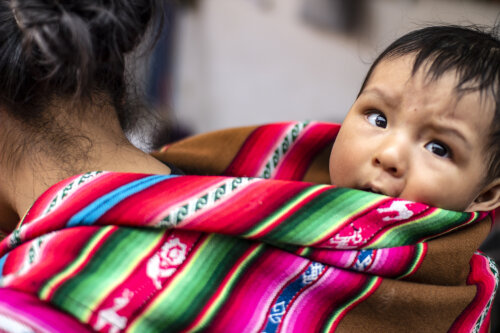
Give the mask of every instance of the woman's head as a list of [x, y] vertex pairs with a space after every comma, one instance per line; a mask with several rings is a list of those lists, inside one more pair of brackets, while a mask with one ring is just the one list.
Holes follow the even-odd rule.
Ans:
[[43, 119], [46, 106], [55, 98], [84, 104], [96, 96], [105, 96], [115, 108], [123, 125], [126, 117], [124, 105], [126, 92], [125, 75], [125, 55], [137, 46], [156, 13], [161, 13], [159, 7], [162, 1], [154, 0], [131, 1], [103, 0], [14, 0], [0, 2], [0, 106], [12, 116], [24, 122], [38, 122]]
[[52, 184], [71, 175], [90, 170], [132, 171], [154, 173], [163, 171], [164, 165], [157, 166], [127, 141], [123, 131], [129, 128], [137, 117], [130, 108], [125, 69], [125, 56], [138, 46], [155, 17], [163, 14], [162, 3], [166, 0], [2, 0], [0, 4], [0, 221], [0, 228], [11, 230], [37, 196]]

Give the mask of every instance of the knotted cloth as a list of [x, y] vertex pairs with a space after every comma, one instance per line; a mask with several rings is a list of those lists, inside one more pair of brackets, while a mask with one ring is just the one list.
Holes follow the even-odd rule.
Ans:
[[34, 203], [16, 230], [0, 242], [0, 329], [28, 328], [36, 332], [76, 332], [83, 331], [116, 332], [168, 332], [191, 331], [226, 332], [339, 332], [464, 331], [487, 332], [491, 305], [497, 287], [498, 273], [493, 261], [476, 250], [491, 228], [492, 214], [487, 212], [468, 213], [448, 211], [423, 204], [367, 192], [328, 185], [328, 154], [339, 128], [337, 124], [288, 122], [228, 130], [193, 137], [166, 147], [154, 155], [185, 170], [188, 175], [154, 175], [97, 171], [71, 177], [51, 187]]

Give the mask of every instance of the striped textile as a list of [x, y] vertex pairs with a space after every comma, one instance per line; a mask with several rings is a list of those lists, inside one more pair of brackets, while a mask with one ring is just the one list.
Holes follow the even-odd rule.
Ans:
[[51, 187], [34, 204], [16, 229], [0, 243], [0, 332], [189, 332], [328, 332], [455, 331], [488, 332], [490, 308], [498, 282], [498, 272], [491, 260], [475, 250], [491, 228], [491, 215], [486, 212], [470, 213], [452, 212], [423, 204], [366, 192], [326, 185], [328, 152], [339, 128], [336, 124], [291, 122], [229, 130], [187, 139], [167, 147], [155, 154], [158, 158], [176, 164], [189, 173], [195, 170], [204, 176], [154, 175], [97, 171], [71, 177]]

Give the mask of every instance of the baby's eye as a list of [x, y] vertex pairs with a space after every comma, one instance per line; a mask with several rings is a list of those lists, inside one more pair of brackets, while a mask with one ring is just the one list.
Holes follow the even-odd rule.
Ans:
[[451, 158], [450, 154], [451, 152], [449, 148], [445, 145], [441, 143], [433, 141], [425, 145], [426, 149], [434, 154], [444, 158]]
[[385, 116], [382, 113], [378, 112], [373, 112], [369, 114], [368, 113], [367, 118], [368, 122], [373, 125], [378, 127], [385, 128], [387, 127], [387, 120]]

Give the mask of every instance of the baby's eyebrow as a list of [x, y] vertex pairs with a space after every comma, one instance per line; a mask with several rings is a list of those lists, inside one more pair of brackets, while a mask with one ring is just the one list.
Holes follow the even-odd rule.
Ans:
[[393, 94], [392, 94], [377, 87], [370, 87], [372, 88], [365, 89], [361, 92], [360, 96], [366, 94], [372, 94], [376, 95], [382, 99], [387, 105], [391, 107], [395, 107], [399, 104], [400, 100], [400, 96]]
[[431, 127], [434, 131], [447, 135], [451, 135], [456, 137], [461, 140], [465, 144], [467, 148], [471, 148], [471, 145], [469, 141], [465, 135], [459, 130], [455, 128], [447, 126], [447, 125], [436, 124], [432, 124]]

